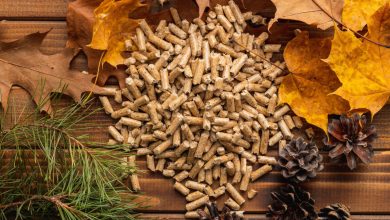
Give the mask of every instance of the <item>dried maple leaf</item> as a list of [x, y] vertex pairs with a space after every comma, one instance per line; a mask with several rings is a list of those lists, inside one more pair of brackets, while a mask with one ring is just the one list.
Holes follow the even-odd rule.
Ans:
[[331, 44], [331, 38], [325, 38], [309, 39], [309, 32], [302, 32], [287, 44], [284, 53], [284, 58], [288, 68], [291, 73], [285, 77], [279, 89], [280, 103], [288, 103], [294, 112], [297, 115], [305, 118], [308, 123], [315, 125], [327, 132], [328, 114], [340, 114], [348, 111], [349, 107], [347, 102], [338, 96], [328, 94], [334, 91], [341, 85], [335, 74], [330, 68], [328, 64], [321, 60], [329, 55]]
[[[39, 103], [42, 98], [46, 98], [53, 92], [60, 92], [68, 95], [78, 102], [81, 100], [81, 94], [88, 91], [96, 93], [104, 93], [104, 89], [95, 85], [91, 82], [93, 75], [84, 74], [78, 71], [69, 69], [69, 65], [75, 54], [75, 50], [69, 48], [65, 49], [60, 53], [52, 55], [46, 55], [41, 53], [39, 49], [43, 40], [46, 36], [48, 32], [42, 33], [37, 32], [26, 36], [23, 38], [10, 43], [0, 42], [0, 92], [3, 109], [7, 109], [7, 103], [10, 90], [13, 85], [19, 86], [27, 90], [33, 98], [36, 103]], [[51, 106], [49, 101], [44, 103], [41, 109], [51, 113]]]
[[114, 68], [108, 64], [104, 64], [103, 67], [99, 67], [99, 63], [102, 56], [103, 51], [93, 49], [87, 46], [91, 42], [93, 29], [93, 25], [95, 22], [94, 14], [93, 13], [95, 8], [98, 7], [102, 0], [77, 0], [68, 4], [67, 16], [67, 20], [68, 38], [67, 46], [74, 48], [81, 48], [86, 55], [88, 62], [88, 72], [96, 74], [99, 68], [99, 75], [97, 77], [97, 84], [102, 86], [106, 83], [107, 79], [112, 76], [118, 79], [120, 88], [125, 88], [125, 79], [127, 75], [122, 68]]
[[355, 31], [359, 31], [360, 30], [365, 26], [368, 19], [382, 6], [386, 4], [390, 0], [369, 0], [371, 1], [363, 0], [345, 0], [344, 9], [343, 8], [342, 19], [343, 23], [349, 28]]
[[199, 17], [200, 19], [203, 15], [207, 7], [208, 9], [210, 6], [210, 0], [196, 0], [197, 6], [198, 4], [199, 12]]
[[[390, 95], [390, 49], [373, 44], [373, 43], [356, 38], [352, 32], [348, 31], [343, 32], [336, 27], [335, 36], [332, 42], [332, 49], [329, 57], [328, 62], [337, 75], [343, 85], [334, 93], [349, 101], [352, 110], [357, 109], [366, 109], [371, 111], [372, 115], [376, 114], [386, 103]], [[386, 4], [375, 13], [368, 21], [368, 38], [373, 41], [382, 43], [386, 45], [390, 45], [390, 4]]]
[[[306, 23], [311, 25], [315, 25], [319, 28], [325, 30], [334, 26], [334, 20], [340, 21], [343, 7], [344, 0], [272, 0], [277, 10], [275, 14], [275, 18], [270, 21], [268, 28], [270, 29], [273, 24], [279, 19], [286, 19], [302, 21]], [[331, 15], [332, 17], [328, 16]]]
[[124, 41], [130, 37], [129, 34], [133, 32], [138, 25], [138, 20], [129, 18], [130, 14], [140, 8], [147, 5], [141, 3], [140, 0], [105, 0], [94, 10], [95, 22], [93, 29], [93, 34], [91, 42], [88, 46], [94, 49], [102, 50], [106, 50], [106, 51], [102, 59], [102, 63], [106, 62], [115, 67], [124, 63], [124, 59], [121, 53], [125, 51], [125, 46]]

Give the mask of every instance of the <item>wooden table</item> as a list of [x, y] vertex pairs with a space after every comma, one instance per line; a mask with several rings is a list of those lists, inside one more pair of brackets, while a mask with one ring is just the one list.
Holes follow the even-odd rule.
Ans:
[[[320, 208], [334, 202], [340, 202], [350, 206], [355, 219], [390, 219], [390, 206], [388, 202], [390, 195], [390, 105], [386, 105], [375, 117], [373, 122], [377, 127], [379, 138], [374, 142], [375, 154], [374, 160], [370, 166], [359, 165], [357, 169], [352, 172], [343, 165], [329, 164], [327, 158], [324, 171], [320, 172], [316, 179], [303, 185], [312, 195], [316, 201], [316, 207]], [[0, 22], [0, 40], [8, 41], [17, 39], [29, 33], [52, 29], [43, 43], [42, 51], [48, 53], [59, 52], [65, 45], [67, 38], [65, 18], [68, 0], [32, 0], [28, 1], [18, 0], [1, 0], [0, 7], [0, 18], [6, 21]], [[151, 201], [154, 206], [145, 210], [141, 210], [147, 217], [167, 219], [183, 219], [185, 199], [172, 189], [172, 180], [163, 178], [160, 174], [153, 174], [146, 171], [141, 176], [141, 184], [143, 192], [147, 195], [152, 197]], [[259, 192], [255, 198], [242, 207], [247, 213], [246, 217], [252, 219], [265, 219], [264, 214], [270, 201], [270, 192], [275, 190], [284, 183], [279, 172], [273, 171], [250, 186]], [[272, 29], [274, 41], [281, 41], [285, 43], [294, 36], [292, 31], [297, 28], [311, 31], [313, 35], [317, 34], [315, 29], [298, 22], [280, 22]], [[108, 138], [106, 128], [115, 122], [101, 111], [87, 119], [97, 124], [90, 134], [93, 141], [107, 142]], [[26, 106], [25, 113], [33, 109], [34, 105], [27, 92], [19, 88], [13, 88], [10, 97], [10, 105], [16, 109], [21, 109]], [[258, 0], [264, 7], [260, 14], [267, 17], [272, 17], [275, 9], [269, 0]], [[76, 60], [74, 68], [85, 69], [85, 61], [81, 58]], [[145, 169], [145, 163], [141, 159], [138, 164], [141, 169]], [[61, 105], [69, 104], [70, 100], [66, 98], [61, 101]], [[270, 154], [276, 155], [276, 150], [272, 149]], [[99, 107], [98, 103], [94, 104]]]

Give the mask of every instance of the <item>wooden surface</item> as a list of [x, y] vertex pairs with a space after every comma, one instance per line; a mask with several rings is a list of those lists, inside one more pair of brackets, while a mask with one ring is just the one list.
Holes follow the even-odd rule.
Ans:
[[[390, 208], [388, 200], [390, 193], [390, 105], [388, 105], [375, 116], [373, 122], [377, 127], [379, 138], [374, 144], [376, 154], [373, 163], [369, 166], [359, 165], [355, 171], [351, 172], [343, 165], [331, 164], [325, 158], [325, 168], [316, 179], [308, 183], [303, 184], [303, 187], [311, 192], [318, 208], [334, 202], [341, 202], [351, 207], [354, 218], [359, 220], [368, 219], [390, 219]], [[5, 41], [15, 40], [29, 33], [37, 31], [44, 31], [53, 28], [43, 43], [42, 51], [46, 53], [54, 53], [59, 51], [64, 47], [66, 40], [66, 24], [65, 20], [67, 0], [33, 0], [29, 1], [15, 0], [2, 0], [0, 6], [0, 17], [6, 21], [0, 22], [0, 40]], [[152, 197], [153, 207], [141, 211], [147, 214], [143, 217], [167, 219], [183, 219], [185, 201], [183, 197], [173, 190], [172, 180], [165, 178], [158, 174], [153, 174], [145, 170], [145, 160], [141, 158], [137, 165], [144, 171], [141, 175], [141, 186], [145, 195]], [[265, 219], [264, 214], [270, 201], [270, 192], [275, 190], [284, 183], [279, 172], [274, 171], [252, 184], [251, 188], [255, 189], [260, 192], [253, 200], [246, 202], [243, 208], [246, 212], [247, 219]], [[272, 30], [272, 40], [286, 42], [293, 36], [293, 30], [297, 28], [305, 30], [310, 30], [313, 35], [325, 34], [298, 22], [280, 22]], [[89, 134], [92, 141], [106, 142], [108, 138], [107, 126], [115, 122], [101, 111], [87, 119], [87, 122], [92, 122], [96, 125]], [[22, 108], [25, 114], [33, 109], [34, 105], [27, 92], [19, 88], [13, 88], [10, 97], [10, 106], [21, 113]], [[265, 8], [259, 13], [267, 17], [272, 16], [275, 9], [268, 0], [258, 0]], [[85, 62], [78, 60], [74, 67], [80, 69], [85, 68]], [[68, 98], [64, 98], [58, 106], [64, 106], [72, 101]], [[99, 103], [95, 103], [96, 108], [100, 108]], [[275, 149], [270, 153], [276, 155]]]

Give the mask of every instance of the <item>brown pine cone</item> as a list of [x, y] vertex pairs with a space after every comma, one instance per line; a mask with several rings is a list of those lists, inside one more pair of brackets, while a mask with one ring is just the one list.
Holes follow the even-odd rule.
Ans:
[[205, 211], [200, 209], [198, 210], [197, 211], [199, 215], [199, 219], [202, 220], [241, 220], [242, 218], [235, 213], [237, 212], [233, 212], [227, 207], [226, 206], [223, 208], [221, 213], [219, 213], [217, 206], [218, 205], [214, 202], [208, 202], [206, 205], [207, 208], [209, 212], [209, 214], [208, 215]]
[[322, 158], [316, 145], [312, 142], [308, 143], [303, 140], [303, 138], [298, 138], [290, 141], [288, 145], [281, 150], [279, 155], [278, 162], [282, 170], [282, 175], [286, 178], [296, 183], [304, 181], [308, 178], [313, 178], [316, 176], [317, 172], [323, 169]]
[[336, 203], [334, 204], [332, 204], [321, 209], [319, 215], [321, 217], [325, 219], [323, 220], [351, 220], [350, 209], [346, 206], [344, 204]]
[[359, 114], [355, 113], [350, 118], [345, 115], [341, 115], [339, 119], [332, 119], [328, 125], [329, 139], [326, 144], [331, 149], [329, 153], [330, 158], [337, 161], [341, 159], [345, 156], [349, 168], [352, 170], [356, 168], [357, 161], [360, 160], [366, 164], [370, 163], [373, 155], [373, 151], [371, 143], [377, 136], [376, 130], [374, 126], [368, 124], [367, 119], [365, 115], [360, 116]]
[[269, 211], [266, 215], [274, 220], [313, 220], [318, 218], [314, 205], [315, 201], [310, 197], [310, 193], [305, 191], [299, 187], [290, 184], [281, 188], [280, 192], [272, 192], [271, 195], [274, 200], [272, 204], [268, 206]]

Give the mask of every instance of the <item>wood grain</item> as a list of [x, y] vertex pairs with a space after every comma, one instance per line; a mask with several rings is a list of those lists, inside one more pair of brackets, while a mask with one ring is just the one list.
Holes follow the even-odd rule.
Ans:
[[[325, 168], [316, 179], [302, 186], [311, 192], [316, 201], [316, 207], [319, 208], [333, 202], [342, 202], [350, 206], [354, 215], [352, 219], [361, 220], [379, 220], [390, 219], [389, 213], [388, 198], [390, 194], [390, 106], [388, 105], [381, 110], [374, 118], [373, 122], [376, 126], [380, 137], [374, 144], [376, 152], [373, 163], [368, 166], [360, 165], [353, 173], [341, 164], [332, 164], [325, 158]], [[22, 37], [27, 34], [38, 31], [46, 31], [51, 29], [41, 48], [44, 53], [57, 53], [66, 45], [67, 35], [65, 19], [67, 4], [70, 0], [33, 0], [29, 1], [15, 0], [2, 0], [0, 8], [0, 18], [6, 20], [0, 23], [0, 41], [11, 41]], [[151, 219], [183, 219], [185, 201], [183, 197], [173, 190], [172, 180], [166, 179], [160, 175], [146, 170], [144, 158], [140, 158], [137, 163], [141, 170], [140, 177], [141, 184], [144, 194], [151, 197], [154, 207], [140, 211], [147, 213], [141, 217]], [[247, 210], [246, 219], [266, 219], [264, 215], [267, 206], [270, 202], [270, 192], [284, 184], [279, 171], [274, 171], [254, 183], [250, 187], [260, 191], [253, 201], [246, 202], [242, 209]], [[299, 22], [282, 21], [275, 24], [271, 30], [271, 42], [281, 42], [285, 44], [294, 36], [293, 31], [297, 28], [310, 31], [311, 36], [317, 37], [332, 34], [328, 31], [324, 32]], [[85, 123], [93, 123], [94, 127], [89, 130], [90, 140], [96, 142], [106, 142], [109, 137], [106, 131], [107, 127], [115, 122], [100, 110], [86, 119]], [[34, 109], [34, 104], [26, 91], [17, 87], [12, 90], [10, 97], [10, 109], [18, 114], [28, 114]], [[273, 16], [275, 9], [270, 1], [263, 1], [243, 0], [248, 9], [254, 8], [254, 4], [262, 9], [257, 13], [269, 18]], [[72, 67], [81, 70], [87, 65], [82, 58], [75, 60]], [[73, 102], [69, 98], [64, 98], [54, 106], [58, 108], [64, 107]], [[162, 8], [151, 8], [157, 13], [169, 9], [170, 3]], [[256, 33], [266, 30], [266, 26], [251, 30]], [[178, 4], [181, 0], [171, 0], [172, 5]], [[93, 102], [93, 108], [100, 108], [99, 103]], [[9, 113], [7, 123], [12, 123]], [[271, 150], [270, 154], [276, 155], [276, 150]], [[76, 135], [86, 133], [83, 131], [79, 131]]]
[[28, 1], [18, 0], [2, 0], [0, 10], [0, 18], [10, 20], [10, 19], [21, 20], [65, 20], [66, 13], [67, 9], [67, 3], [71, 1], [67, 0], [32, 0]]
[[62, 50], [65, 46], [67, 38], [66, 25], [65, 21], [4, 21], [0, 23], [0, 41], [11, 41], [19, 39], [28, 34], [35, 32], [43, 32], [50, 31], [44, 41], [41, 48], [42, 52], [47, 53], [56, 53]]
[[[67, 4], [74, 0], [32, 0], [28, 1], [18, 0], [2, 0], [1, 4], [0, 13], [0, 18], [3, 18], [19, 20], [61, 20], [65, 20], [67, 8]], [[255, 3], [256, 7], [260, 7], [263, 9], [258, 13], [265, 17], [270, 17], [274, 15], [276, 9], [273, 4], [269, 1], [265, 1], [243, 0], [244, 6], [247, 8], [252, 8]], [[154, 2], [155, 7], [151, 9], [155, 11], [167, 9], [172, 6], [178, 5], [182, 0], [171, 0], [164, 4], [164, 7], [160, 7], [157, 0], [150, 0], [150, 2]], [[196, 7], [195, 2], [191, 2], [192, 5], [188, 7]], [[242, 8], [243, 5], [238, 1], [237, 1]], [[218, 0], [214, 0], [211, 2], [219, 2]]]

